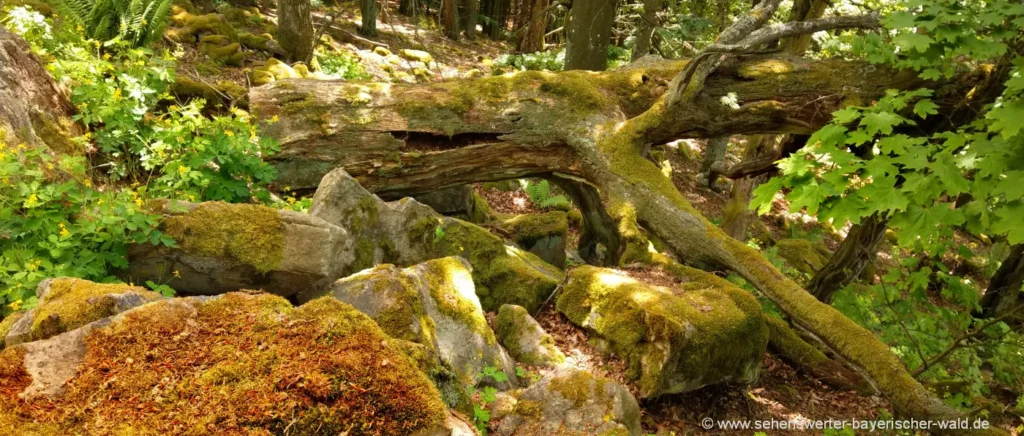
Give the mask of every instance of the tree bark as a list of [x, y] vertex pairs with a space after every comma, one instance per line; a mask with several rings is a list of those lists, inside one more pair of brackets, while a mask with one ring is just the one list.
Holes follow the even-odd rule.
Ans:
[[704, 186], [713, 187], [718, 175], [717, 172], [712, 171], [712, 168], [723, 160], [726, 153], [729, 141], [729, 135], [712, 138], [707, 141], [701, 167], [698, 176]]
[[278, 0], [278, 42], [286, 53], [289, 62], [307, 62], [311, 59], [314, 45], [312, 20], [309, 0]]
[[523, 0], [517, 18], [515, 25], [517, 29], [517, 47], [519, 52], [526, 53], [532, 53], [544, 50], [544, 38], [546, 27], [548, 0]]
[[[790, 22], [805, 21], [815, 19], [822, 17], [830, 2], [826, 0], [797, 0], [794, 3], [789, 19]], [[785, 52], [799, 55], [805, 52], [808, 48], [812, 39], [810, 34], [803, 34], [781, 40], [781, 47]]]
[[663, 0], [644, 0], [643, 9], [637, 29], [637, 34], [631, 58], [634, 61], [650, 53], [652, 46], [652, 39], [655, 28], [658, 26], [658, 19], [657, 15], [663, 8]]
[[[735, 178], [733, 183], [730, 197], [724, 209], [724, 214], [721, 228], [731, 237], [740, 241], [745, 241], [747, 229], [755, 216], [748, 206], [754, 189], [767, 178], [767, 174], [758, 176]], [[743, 162], [763, 160], [763, 156], [769, 156], [774, 159], [779, 155], [775, 146], [775, 137], [770, 135], [748, 136], [748, 143], [742, 156]], [[711, 168], [709, 174], [716, 174], [715, 168]]]
[[[838, 17], [802, 23], [767, 25], [780, 0], [764, 0], [752, 14], [739, 18], [713, 45], [688, 62], [596, 74], [571, 72], [556, 74], [536, 72], [429, 84], [348, 84], [298, 79], [281, 81], [251, 90], [251, 107], [260, 120], [279, 115], [280, 121], [266, 126], [266, 133], [280, 142], [283, 151], [271, 160], [280, 171], [280, 183], [312, 189], [322, 173], [343, 166], [367, 188], [388, 199], [465, 183], [558, 173], [585, 180], [599, 191], [623, 238], [632, 222], [647, 229], [691, 265], [713, 266], [734, 271], [770, 299], [801, 329], [806, 330], [890, 399], [898, 414], [926, 419], [950, 419], [962, 416], [923, 388], [884, 343], [833, 308], [822, 303], [776, 269], [761, 253], [729, 237], [698, 213], [659, 168], [642, 155], [649, 146], [681, 138], [766, 133], [811, 133], [824, 124], [851, 92], [868, 99], [883, 95], [886, 89], [908, 89], [926, 85], [912, 72], [897, 72], [859, 62], [741, 54], [767, 42], [803, 32], [878, 25], [877, 17]], [[966, 95], [970, 80], [957, 80], [940, 89], [942, 95]], [[738, 109], [722, 105], [719, 99], [731, 91], [739, 97]]]
[[491, 18], [491, 20], [483, 24], [483, 32], [488, 35], [491, 39], [497, 40], [503, 37], [503, 31], [507, 30], [507, 25], [511, 8], [511, 0], [487, 0], [483, 5], [484, 14]]
[[460, 4], [463, 0], [442, 0], [441, 22], [444, 33], [449, 39], [458, 39], [460, 32], [460, 26], [461, 22], [459, 14]]
[[816, 274], [806, 289], [823, 303], [831, 304], [834, 294], [861, 276], [867, 266], [874, 261], [878, 251], [878, 246], [883, 239], [887, 225], [888, 219], [876, 213], [863, 219], [860, 223], [853, 226], [837, 251], [831, 256], [826, 264]]
[[476, 39], [476, 30], [480, 5], [480, 0], [463, 0], [464, 9], [460, 15], [462, 22], [459, 24], [467, 40], [471, 41]]
[[399, 7], [399, 13], [406, 16], [412, 16], [414, 13], [414, 9], [416, 6], [416, 0], [400, 0]]
[[[981, 302], [983, 317], [990, 318], [1003, 316], [1024, 303], [1024, 292], [1022, 288], [1024, 284], [1024, 244], [1017, 244], [1011, 247], [1009, 256], [1003, 262], [1000, 267], [990, 281], [989, 286]], [[1019, 310], [1017, 316], [1011, 316], [1011, 321], [1018, 325], [1024, 323], [1024, 317]]]
[[360, 0], [359, 3], [361, 15], [361, 27], [358, 29], [360, 34], [370, 37], [375, 37], [377, 34], [376, 26], [377, 18], [377, 0]]
[[607, 68], [607, 51], [611, 38], [611, 32], [615, 14], [616, 0], [575, 0], [570, 10], [569, 21], [567, 28], [567, 42], [565, 64], [565, 70], [580, 70], [603, 71]]

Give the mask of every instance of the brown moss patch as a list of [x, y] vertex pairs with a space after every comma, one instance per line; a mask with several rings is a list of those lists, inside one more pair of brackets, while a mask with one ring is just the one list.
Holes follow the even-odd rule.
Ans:
[[0, 354], [0, 400], [8, 406], [0, 410], [0, 422], [10, 422], [14, 412], [38, 424], [67, 428], [73, 433], [104, 434], [330, 434], [373, 435], [411, 434], [442, 425], [446, 412], [438, 392], [410, 359], [367, 317], [346, 304], [330, 298], [318, 299], [296, 309], [281, 297], [232, 293], [211, 301], [186, 304], [173, 300], [136, 309], [111, 326], [94, 331], [87, 339], [88, 351], [79, 373], [69, 383], [66, 394], [52, 401], [36, 400], [26, 403], [11, 395], [25, 386], [6, 373], [19, 374], [5, 363], [13, 349]]

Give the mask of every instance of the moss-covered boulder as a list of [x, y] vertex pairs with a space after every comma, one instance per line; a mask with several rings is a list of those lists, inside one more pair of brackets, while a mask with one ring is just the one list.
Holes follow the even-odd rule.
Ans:
[[508, 351], [511, 356], [518, 362], [536, 366], [554, 367], [565, 362], [565, 355], [555, 347], [554, 340], [526, 310], [520, 306], [512, 305], [501, 305], [495, 320], [495, 332], [498, 340]]
[[565, 368], [546, 376], [520, 394], [511, 413], [505, 415], [497, 422], [495, 435], [529, 436], [549, 434], [554, 435], [573, 435], [638, 436], [642, 434], [639, 404], [626, 388], [610, 380], [596, 377], [585, 371], [572, 368]]
[[184, 43], [198, 42], [200, 38], [211, 35], [221, 35], [226, 37], [232, 42], [236, 42], [238, 38], [237, 33], [234, 28], [223, 15], [215, 13], [196, 15], [177, 5], [172, 7], [171, 24], [165, 31], [164, 35], [175, 42]]
[[343, 434], [359, 428], [358, 434], [451, 434], [448, 413], [435, 386], [374, 322], [348, 305], [327, 297], [296, 308], [276, 295], [232, 293], [224, 296], [165, 300], [148, 304], [52, 338], [8, 348], [0, 353], [0, 434]]
[[642, 397], [648, 398], [666, 394], [691, 391], [711, 384], [727, 382], [749, 383], [755, 380], [768, 342], [768, 329], [763, 318], [761, 306], [752, 295], [732, 286], [720, 286], [721, 280], [691, 281], [672, 289], [643, 283], [615, 270], [584, 266], [571, 272], [556, 301], [556, 308], [575, 324], [588, 329], [595, 344], [622, 357], [628, 364], [627, 377], [636, 381]]
[[[402, 270], [394, 265], [381, 265], [336, 281], [325, 293], [299, 294], [299, 301], [305, 301], [325, 294], [352, 305], [372, 318], [392, 337], [424, 345], [438, 356], [443, 364], [454, 376], [454, 381], [445, 376], [435, 380], [453, 406], [468, 407], [470, 392], [466, 388], [483, 383], [506, 389], [515, 385], [515, 363], [500, 346], [487, 322], [475, 292], [469, 264], [463, 259], [452, 256], [428, 261]], [[503, 371], [511, 378], [509, 382], [499, 383], [479, 377], [485, 367], [494, 367]]]
[[74, 278], [45, 279], [37, 288], [38, 306], [16, 317], [11, 317], [14, 321], [6, 328], [0, 326], [4, 346], [12, 346], [23, 343], [46, 339], [155, 300], [163, 298], [158, 294], [140, 287], [121, 284], [101, 284]]
[[546, 262], [556, 266], [561, 267], [565, 265], [566, 257], [565, 251], [568, 227], [567, 215], [563, 210], [544, 213], [518, 215], [505, 220], [500, 225], [518, 245], [539, 257]]
[[410, 49], [403, 49], [399, 51], [399, 56], [402, 58], [412, 62], [421, 62], [426, 65], [429, 65], [433, 60], [432, 55], [426, 51]]
[[199, 203], [169, 202], [160, 207], [163, 214], [162, 230], [176, 241], [176, 248], [141, 244], [129, 248], [129, 265], [123, 276], [138, 281], [150, 280], [167, 284], [179, 292], [187, 294], [217, 294], [240, 289], [258, 289], [284, 296], [311, 289], [323, 289], [340, 275], [336, 270], [339, 253], [348, 237], [343, 229], [306, 214], [254, 205], [213, 202]]
[[350, 235], [351, 247], [343, 252], [351, 253], [343, 270], [348, 274], [383, 263], [407, 266], [433, 259], [450, 256], [461, 256], [470, 262], [476, 291], [484, 310], [495, 311], [503, 304], [516, 304], [535, 311], [551, 294], [563, 277], [563, 273], [532, 254], [508, 244], [485, 229], [462, 220], [442, 216], [429, 207], [409, 198], [386, 203], [367, 191], [342, 169], [337, 169], [324, 176], [318, 188], [309, 214], [347, 230]]
[[473, 210], [474, 194], [472, 187], [468, 185], [461, 185], [416, 196], [413, 198], [417, 201], [431, 207], [436, 211], [444, 215], [467, 219]]
[[809, 240], [792, 238], [777, 241], [776, 246], [778, 251], [778, 255], [784, 259], [786, 263], [799, 271], [808, 274], [812, 274], [821, 269], [828, 260], [831, 254], [822, 244], [812, 244]]
[[303, 78], [311, 76], [308, 69], [304, 64], [296, 64], [292, 66], [275, 58], [269, 58], [266, 62], [253, 68], [249, 73], [249, 79], [254, 86], [258, 86], [289, 78]]

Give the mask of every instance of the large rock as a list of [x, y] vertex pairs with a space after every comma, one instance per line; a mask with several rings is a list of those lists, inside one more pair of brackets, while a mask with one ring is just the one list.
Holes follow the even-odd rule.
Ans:
[[495, 320], [495, 332], [499, 342], [507, 349], [509, 353], [516, 361], [530, 365], [552, 367], [565, 363], [565, 355], [555, 347], [554, 340], [526, 310], [520, 306], [512, 305], [501, 305]]
[[760, 363], [766, 350], [769, 334], [760, 305], [752, 295], [732, 286], [720, 286], [720, 279], [685, 283], [676, 289], [645, 284], [615, 270], [586, 266], [572, 270], [556, 301], [556, 308], [575, 324], [587, 329], [593, 334], [592, 341], [625, 359], [628, 365], [627, 377], [636, 381], [642, 397], [654, 397], [665, 394], [691, 391], [707, 385], [724, 382], [749, 383], [756, 379]]
[[74, 278], [57, 278], [43, 280], [38, 286], [36, 293], [40, 304], [35, 308], [11, 318], [7, 328], [0, 327], [0, 347], [9, 346], [49, 338], [96, 321], [161, 298], [160, 294], [138, 287], [120, 284], [100, 284]]
[[622, 386], [610, 380], [595, 377], [587, 372], [572, 368], [564, 368], [543, 378], [520, 394], [511, 412], [497, 419], [496, 434], [529, 436], [546, 434], [557, 435], [561, 434], [638, 436], [642, 434], [639, 405], [634, 397]]
[[560, 211], [554, 211], [545, 213], [518, 215], [505, 220], [500, 225], [503, 230], [508, 233], [513, 241], [531, 253], [536, 255], [546, 262], [559, 267], [564, 267], [566, 260], [566, 245], [568, 226], [567, 213]]
[[23, 144], [30, 146], [46, 147], [55, 152], [82, 155], [82, 148], [69, 139], [82, 133], [80, 128], [71, 121], [74, 110], [63, 88], [55, 83], [52, 77], [32, 52], [27, 42], [0, 26], [0, 142], [12, 146]]
[[[475, 292], [469, 265], [463, 258], [448, 257], [429, 261], [404, 269], [391, 265], [382, 265], [339, 280], [330, 286], [326, 294], [351, 305], [372, 318], [392, 337], [420, 344], [426, 347], [430, 355], [437, 355], [454, 377], [453, 381], [444, 376], [435, 379], [450, 404], [463, 408], [469, 406], [470, 392], [464, 389], [479, 384], [495, 385], [507, 389], [515, 384], [515, 363], [498, 343], [487, 321]], [[501, 383], [479, 377], [486, 367], [492, 367], [503, 371], [511, 380]], [[324, 293], [313, 292], [297, 296], [300, 302], [319, 297]]]
[[478, 296], [485, 310], [494, 311], [503, 304], [516, 304], [535, 311], [551, 294], [563, 277], [563, 273], [535, 256], [516, 247], [504, 243], [501, 239], [480, 227], [458, 219], [442, 216], [432, 209], [414, 200], [407, 198], [387, 203], [367, 191], [342, 169], [335, 169], [323, 178], [314, 198], [309, 214], [347, 230], [354, 241], [354, 261], [344, 268], [345, 273], [352, 273], [382, 263], [410, 266], [427, 260], [450, 256], [462, 256], [473, 266], [472, 274]]
[[216, 297], [195, 297], [154, 302], [48, 339], [11, 347], [0, 352], [0, 434], [342, 434], [353, 429], [372, 429], [375, 434], [418, 435], [445, 435], [458, 434], [435, 386], [374, 322], [350, 306], [330, 298], [316, 300], [296, 309], [280, 296], [232, 293]]
[[242, 289], [259, 289], [287, 297], [303, 290], [324, 288], [340, 275], [339, 268], [352, 262], [351, 242], [345, 230], [306, 214], [254, 205], [217, 202], [193, 203], [171, 202], [163, 205], [162, 230], [177, 242], [175, 248], [145, 244], [133, 245], [128, 252], [130, 265], [124, 274], [126, 279], [164, 283], [184, 294], [217, 294]]

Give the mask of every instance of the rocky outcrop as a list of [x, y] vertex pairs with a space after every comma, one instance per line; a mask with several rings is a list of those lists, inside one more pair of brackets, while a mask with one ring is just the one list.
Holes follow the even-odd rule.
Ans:
[[[374, 319], [386, 333], [393, 337], [426, 346], [427, 355], [440, 357], [441, 364], [432, 369], [435, 381], [450, 404], [460, 408], [468, 407], [471, 392], [465, 389], [479, 384], [492, 385], [505, 389], [516, 385], [515, 363], [498, 343], [487, 321], [475, 292], [468, 262], [458, 257], [449, 257], [429, 261], [404, 269], [391, 265], [381, 265], [338, 280], [325, 291], [298, 295], [299, 301], [307, 301], [326, 294], [347, 303]], [[501, 383], [479, 377], [486, 367], [492, 367], [504, 372], [511, 380]]]
[[571, 272], [556, 301], [556, 308], [572, 322], [591, 331], [594, 344], [622, 357], [628, 363], [627, 377], [636, 381], [641, 396], [647, 398], [665, 394], [691, 391], [707, 385], [726, 382], [749, 383], [755, 380], [767, 345], [769, 333], [762, 315], [761, 306], [751, 294], [731, 286], [719, 286], [718, 282], [690, 282], [673, 289], [646, 284], [614, 270], [585, 266]]
[[373, 429], [373, 434], [420, 435], [460, 435], [472, 430], [448, 413], [435, 386], [373, 321], [346, 304], [331, 298], [319, 299], [297, 308], [278, 296], [232, 293], [214, 297], [194, 297], [157, 301], [48, 339], [10, 347], [0, 352], [0, 434], [113, 434], [117, 433], [194, 434], [343, 434], [352, 428]]
[[47, 147], [54, 152], [70, 154], [82, 154], [81, 148], [73, 143], [70, 138], [82, 133], [79, 127], [72, 122], [73, 108], [63, 88], [57, 85], [23, 39], [0, 26], [0, 142], [13, 146], [20, 144], [39, 147]]
[[610, 380], [599, 378], [579, 369], [565, 368], [546, 376], [520, 394], [510, 412], [491, 417], [496, 423], [496, 435], [522, 435], [565, 434], [638, 436], [642, 434], [639, 405], [634, 397], [622, 386]]
[[518, 215], [503, 221], [500, 225], [503, 230], [509, 234], [513, 241], [531, 253], [536, 255], [546, 262], [559, 267], [564, 267], [566, 260], [566, 245], [568, 226], [567, 213], [560, 211], [554, 211], [545, 213]]
[[339, 267], [352, 263], [351, 250], [346, 230], [306, 214], [254, 205], [211, 202], [197, 204], [170, 202], [161, 207], [164, 215], [161, 229], [175, 240], [177, 247], [156, 246], [145, 244], [131, 246], [128, 254], [130, 266], [124, 273], [125, 278], [142, 282], [148, 280], [169, 285], [179, 292], [187, 294], [217, 294], [242, 289], [258, 289], [287, 297], [303, 290], [324, 288], [340, 275]]
[[520, 306], [512, 305], [502, 305], [499, 309], [495, 322], [495, 332], [498, 340], [516, 361], [535, 366], [553, 367], [565, 363], [565, 355], [555, 347], [554, 340], [526, 310]]
[[462, 256], [472, 265], [472, 276], [481, 304], [485, 310], [494, 311], [502, 304], [516, 304], [535, 311], [554, 290], [563, 277], [563, 273], [530, 253], [506, 244], [498, 237], [478, 226], [458, 219], [443, 216], [425, 205], [408, 198], [386, 203], [369, 192], [343, 170], [339, 169], [331, 172], [321, 180], [310, 210], [311, 215], [348, 230], [354, 243], [353, 261], [344, 268], [345, 273], [352, 273], [378, 264], [389, 263], [405, 266], [447, 256]]
[[43, 280], [38, 286], [36, 293], [40, 304], [35, 308], [12, 317], [7, 328], [0, 327], [0, 346], [12, 346], [23, 343], [45, 339], [73, 330], [93, 322], [161, 298], [160, 294], [138, 287], [120, 284], [100, 284], [74, 278], [57, 278]]

